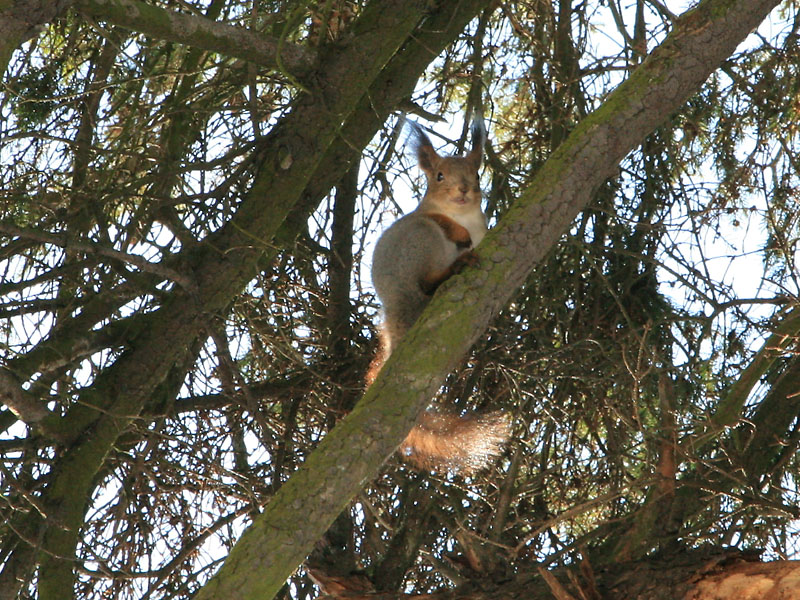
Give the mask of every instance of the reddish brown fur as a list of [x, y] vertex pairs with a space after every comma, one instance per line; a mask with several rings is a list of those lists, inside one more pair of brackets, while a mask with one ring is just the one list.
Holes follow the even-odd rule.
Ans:
[[401, 446], [401, 455], [421, 469], [454, 468], [464, 472], [474, 472], [486, 467], [500, 453], [510, 434], [510, 423], [507, 415], [497, 412], [484, 415], [470, 415], [462, 416], [430, 412], [424, 412]]
[[466, 228], [459, 224], [451, 218], [441, 213], [424, 213], [427, 217], [435, 221], [441, 228], [447, 238], [461, 248], [470, 248], [472, 244], [471, 236]]
[[[418, 208], [396, 222], [383, 233], [376, 246], [373, 260], [372, 279], [383, 306], [384, 324], [380, 333], [380, 347], [368, 370], [366, 381], [371, 385], [393, 348], [413, 325], [439, 286], [466, 266], [476, 264], [479, 258], [472, 249], [486, 233], [486, 218], [481, 209], [481, 195], [478, 174], [486, 135], [480, 120], [473, 127], [473, 147], [466, 157], [443, 157], [438, 155], [423, 130], [411, 122], [412, 136], [420, 168], [425, 172], [428, 188]], [[461, 417], [450, 414], [425, 413], [401, 446], [403, 456], [421, 468], [446, 468], [469, 472], [482, 468], [500, 453], [511, 431], [508, 419], [500, 414]]]

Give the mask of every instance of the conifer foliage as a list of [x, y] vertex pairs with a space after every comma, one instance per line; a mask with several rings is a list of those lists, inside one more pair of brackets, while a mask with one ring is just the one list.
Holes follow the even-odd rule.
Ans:
[[[399, 597], [405, 595], [542, 598], [701, 597], [729, 573], [787, 588], [794, 579], [800, 513], [799, 209], [800, 15], [795, 0], [635, 0], [417, 1], [399, 0], [14, 0], [0, 4], [0, 570], [0, 599]], [[481, 179], [491, 230], [477, 250], [480, 261], [445, 283], [365, 394], [364, 376], [376, 349], [380, 312], [369, 276], [370, 256], [378, 233], [415, 205], [425, 183], [406, 143], [405, 116], [424, 127], [443, 155], [466, 151], [472, 114], [483, 115], [489, 135]], [[514, 433], [501, 458], [480, 473], [416, 469], [394, 451], [423, 407], [507, 417]]]

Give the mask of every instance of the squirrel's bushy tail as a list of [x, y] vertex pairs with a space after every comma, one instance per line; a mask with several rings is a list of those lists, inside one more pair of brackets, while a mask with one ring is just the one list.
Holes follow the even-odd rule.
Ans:
[[375, 354], [368, 368], [364, 378], [367, 388], [371, 386], [385, 362], [388, 358], [391, 351], [390, 342], [385, 330], [382, 326], [378, 336], [378, 346]]
[[507, 413], [495, 412], [482, 415], [469, 415], [461, 416], [444, 413], [424, 412], [401, 446], [400, 451], [404, 458], [419, 468], [428, 470], [447, 469], [456, 470], [464, 474], [471, 474], [488, 466], [501, 452], [510, 435], [511, 424]]
[[[511, 434], [510, 416], [500, 411], [481, 415], [471, 414], [463, 416], [425, 411], [399, 448], [403, 459], [424, 470], [452, 470], [468, 475], [487, 467], [500, 455]], [[391, 353], [391, 338], [384, 326], [379, 333], [379, 346], [365, 376], [367, 387], [371, 385]]]

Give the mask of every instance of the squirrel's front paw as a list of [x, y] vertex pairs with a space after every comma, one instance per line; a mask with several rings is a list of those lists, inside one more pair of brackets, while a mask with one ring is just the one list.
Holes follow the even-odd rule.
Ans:
[[479, 264], [480, 260], [478, 256], [472, 249], [463, 253], [456, 258], [451, 268], [453, 273], [458, 273], [466, 267], [469, 266], [475, 266]]

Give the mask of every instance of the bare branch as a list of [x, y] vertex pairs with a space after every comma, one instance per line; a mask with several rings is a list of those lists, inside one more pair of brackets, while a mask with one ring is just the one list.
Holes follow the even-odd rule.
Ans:
[[556, 600], [576, 600], [557, 579], [552, 573], [543, 567], [539, 566], [538, 570], [539, 574], [544, 580]]
[[7, 369], [0, 367], [0, 401], [4, 404], [22, 421], [29, 425], [36, 425], [47, 417], [52, 413], [36, 398], [28, 394], [19, 384], [13, 376]]
[[245, 60], [279, 71], [283, 67], [294, 77], [301, 80], [310, 72], [317, 55], [302, 46], [285, 42], [281, 43], [278, 39], [247, 29], [213, 21], [203, 17], [170, 11], [136, 0], [78, 0], [77, 9], [86, 16], [106, 21], [115, 25], [161, 39], [181, 43]]
[[[661, 46], [612, 94], [605, 104], [576, 128], [541, 169], [521, 198], [478, 248], [482, 263], [446, 283], [401, 343], [356, 408], [338, 424], [279, 491], [233, 549], [221, 571], [197, 596], [211, 598], [248, 590], [271, 598], [367, 479], [373, 477], [409, 431], [422, 407], [433, 397], [442, 382], [536, 264], [544, 258], [603, 181], [614, 173], [619, 161], [695, 91], [761, 20], [778, 4], [778, 0], [706, 0], [683, 18]], [[300, 509], [308, 525], [300, 532], [296, 526]]]
[[0, 233], [53, 245], [69, 250], [77, 251], [92, 255], [101, 256], [130, 264], [146, 272], [174, 281], [187, 290], [192, 291], [196, 288], [194, 281], [182, 274], [170, 268], [160, 264], [151, 262], [144, 257], [123, 252], [95, 244], [86, 243], [70, 240], [64, 235], [55, 234], [27, 228], [21, 228], [11, 224], [0, 222]]

